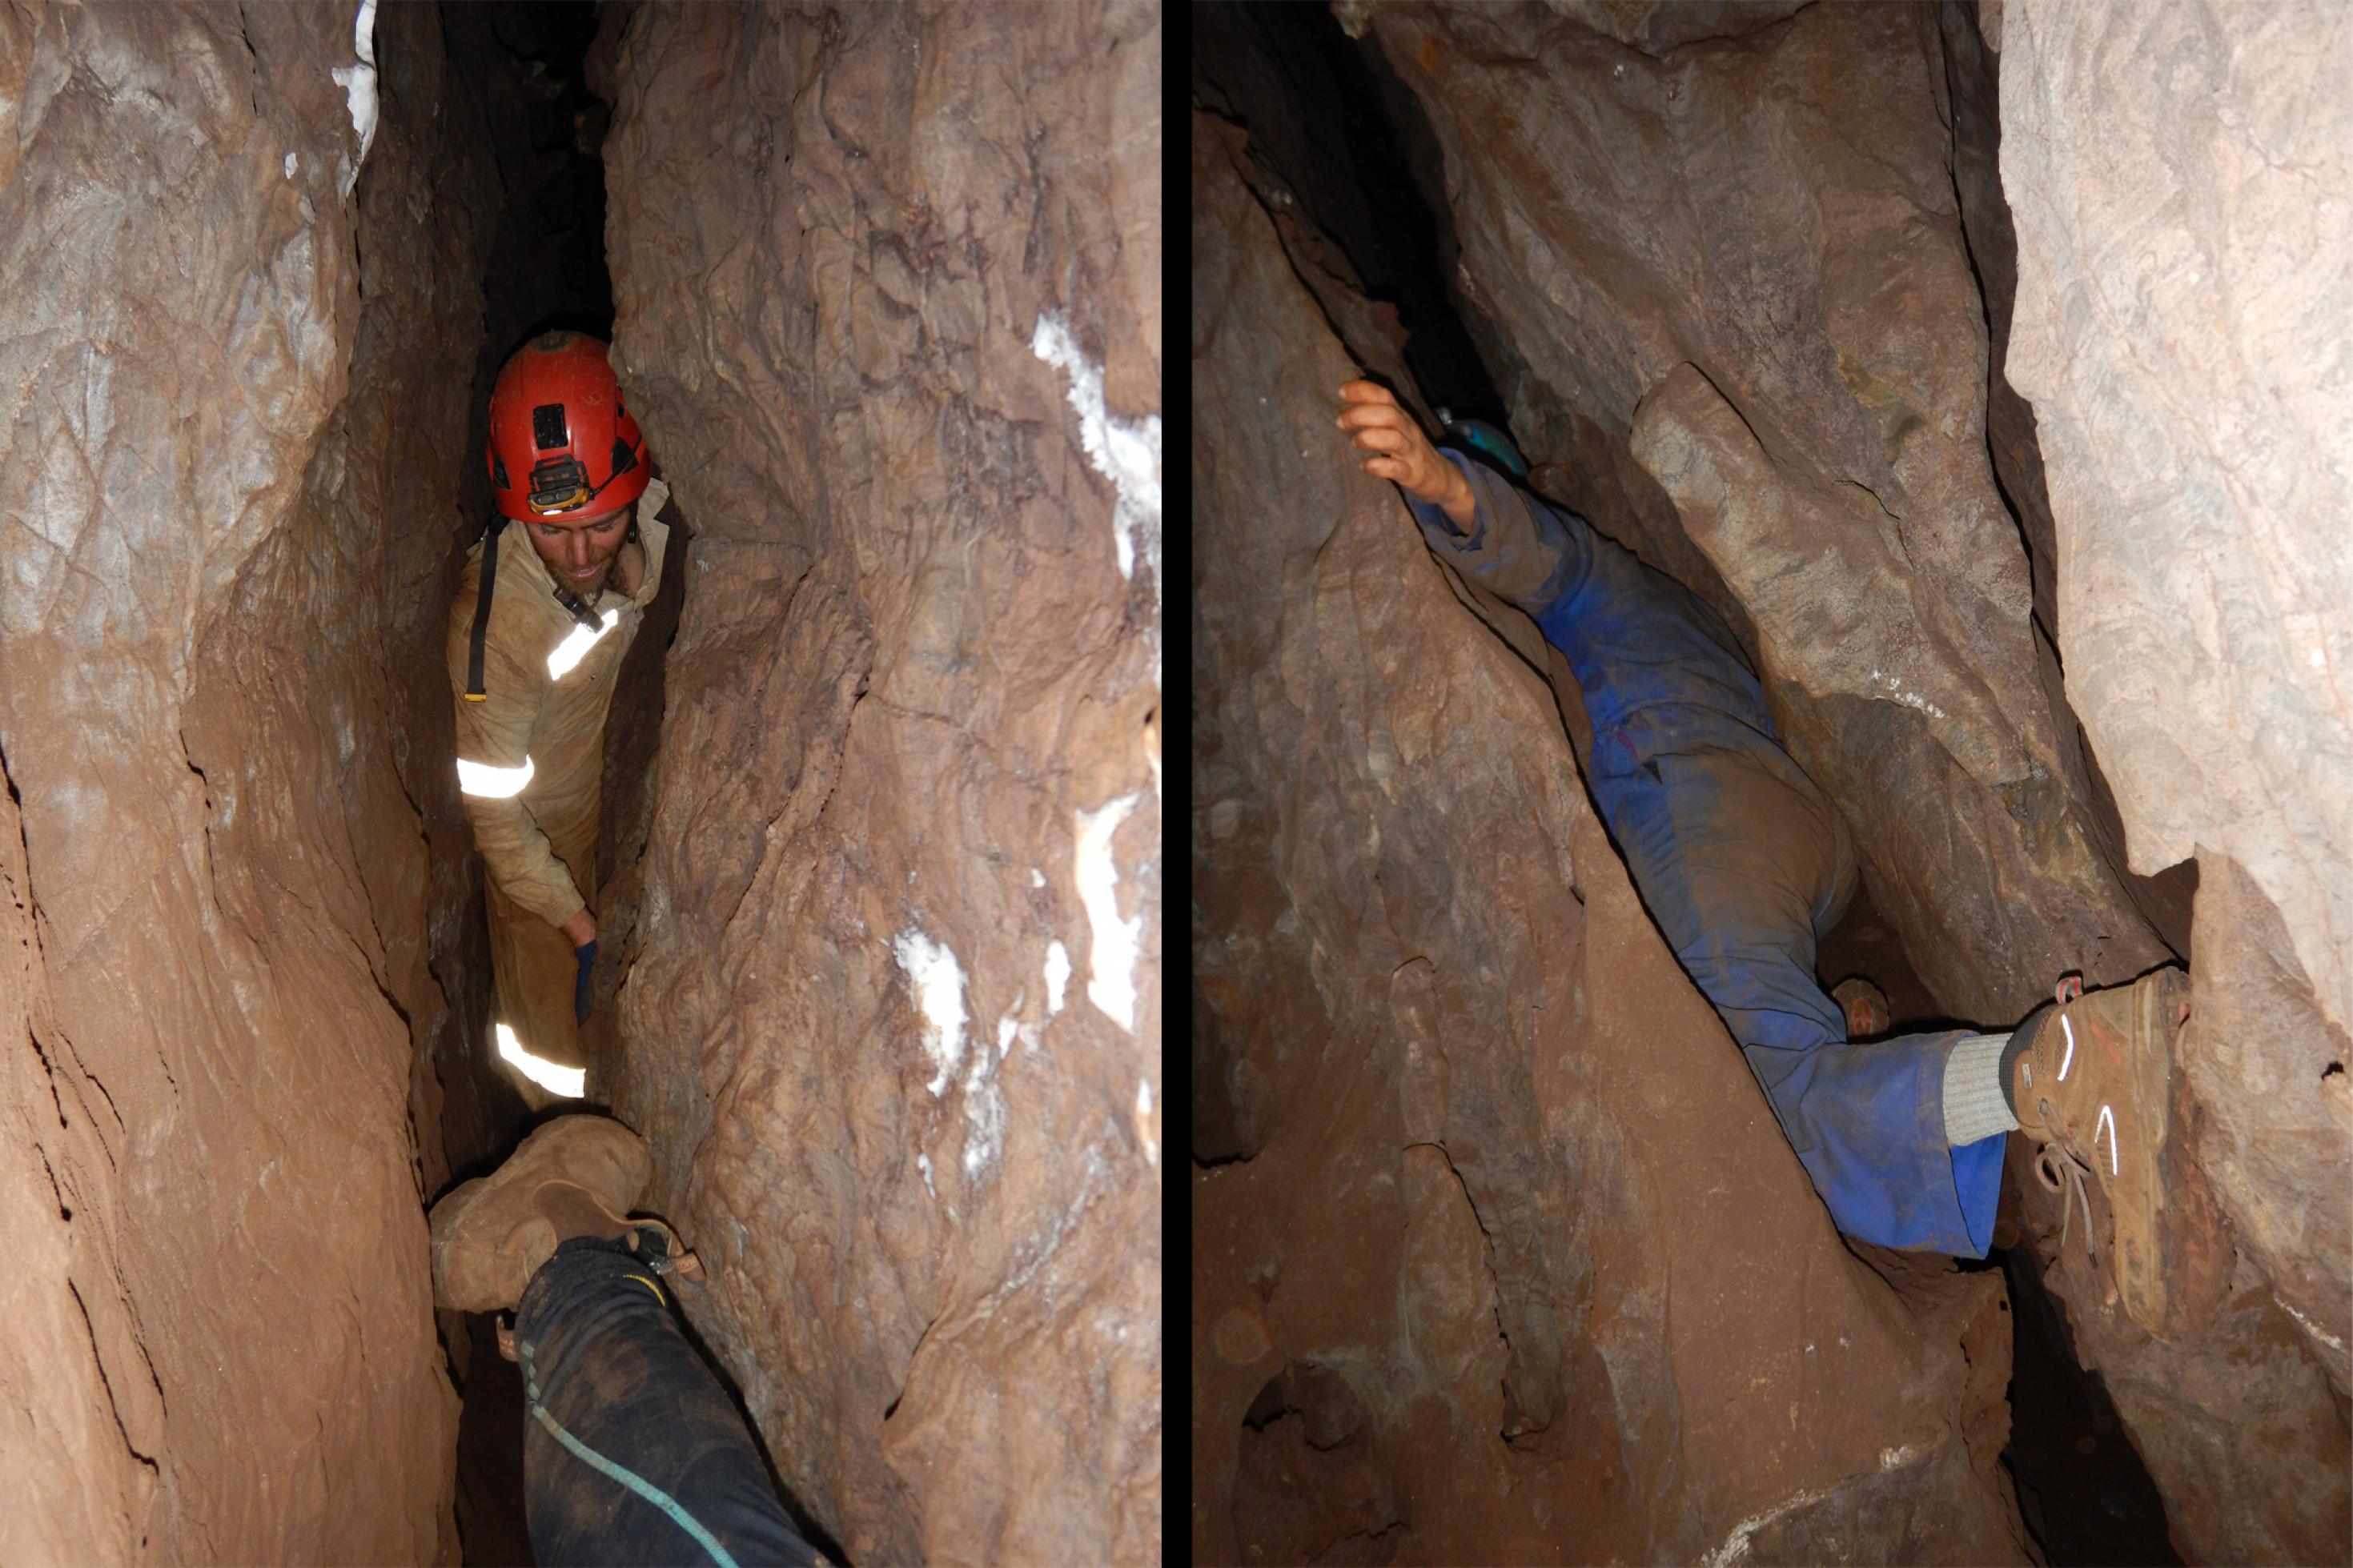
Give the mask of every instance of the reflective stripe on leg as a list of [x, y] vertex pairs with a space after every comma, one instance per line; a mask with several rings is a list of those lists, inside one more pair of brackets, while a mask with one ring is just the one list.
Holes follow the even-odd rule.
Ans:
[[523, 1047], [511, 1026], [501, 1021], [495, 1026], [499, 1055], [532, 1081], [554, 1094], [566, 1098], [580, 1098], [585, 1090], [585, 1068], [567, 1068], [533, 1054]]
[[500, 767], [459, 758], [456, 761], [462, 794], [480, 798], [511, 798], [519, 794], [533, 776], [534, 763], [527, 755], [520, 767]]

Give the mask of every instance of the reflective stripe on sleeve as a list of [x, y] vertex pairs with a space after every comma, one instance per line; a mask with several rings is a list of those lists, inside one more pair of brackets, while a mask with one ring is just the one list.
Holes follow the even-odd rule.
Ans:
[[457, 765], [462, 794], [483, 798], [510, 798], [519, 794], [533, 777], [535, 766], [527, 755], [521, 767], [503, 768], [458, 758]]
[[593, 646], [617, 626], [621, 617], [621, 610], [615, 608], [605, 611], [602, 626], [593, 631], [585, 626], [575, 625], [566, 638], [549, 653], [547, 663], [551, 677], [559, 679], [576, 667]]

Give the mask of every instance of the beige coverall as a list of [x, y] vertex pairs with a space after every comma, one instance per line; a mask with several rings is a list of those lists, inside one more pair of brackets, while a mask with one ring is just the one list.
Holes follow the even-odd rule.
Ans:
[[606, 628], [593, 635], [554, 598], [555, 581], [516, 521], [503, 529], [484, 659], [485, 701], [465, 700], [482, 546], [474, 545], [450, 613], [446, 651], [456, 706], [456, 746], [460, 788], [487, 869], [487, 903], [499, 1021], [511, 1027], [523, 1051], [565, 1067], [585, 1067], [574, 1014], [576, 954], [558, 927], [583, 910], [597, 884], [596, 849], [605, 725], [619, 668], [659, 584], [669, 529], [655, 519], [669, 491], [654, 479], [638, 503], [637, 517], [646, 560], [644, 580], [627, 599], [607, 588], [590, 606]]

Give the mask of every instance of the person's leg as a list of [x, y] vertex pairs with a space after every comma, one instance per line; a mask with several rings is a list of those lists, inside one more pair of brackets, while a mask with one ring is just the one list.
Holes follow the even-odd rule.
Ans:
[[1843, 902], [1852, 868], [1831, 807], [1786, 759], [1731, 749], [1656, 758], [1641, 767], [1595, 782], [1638, 888], [1683, 967], [1725, 1021], [1836, 1223], [1845, 1234], [1882, 1245], [1980, 1257], [1990, 1243], [2003, 1142], [1998, 1134], [1954, 1150], [1947, 1143], [1943, 1100], [1946, 1059], [1967, 1031], [1917, 1035], [1860, 1045], [1847, 1042], [1841, 1008], [1823, 993], [1812, 971], [1818, 931]]
[[[540, 1062], [569, 1071], [586, 1068], [574, 1008], [576, 964], [572, 948], [561, 931], [538, 916], [508, 900], [493, 880], [486, 886], [489, 933], [496, 995], [496, 1023], [508, 1032], [498, 1042], [504, 1054], [511, 1035], [513, 1047]], [[546, 1088], [545, 1074], [525, 1073]]]
[[626, 1218], [651, 1174], [651, 1155], [637, 1134], [611, 1118], [575, 1114], [543, 1123], [492, 1173], [463, 1183], [436, 1202], [430, 1215], [435, 1304], [448, 1310], [518, 1312], [512, 1331], [501, 1333], [523, 1372], [529, 1409], [525, 1453], [526, 1517], [542, 1563], [823, 1563], [786, 1515], [745, 1425], [672, 1317], [664, 1276], [699, 1277], [700, 1268], [659, 1221]]
[[[657, 1271], [620, 1242], [582, 1237], [568, 1241], [535, 1273], [517, 1311], [513, 1337], [530, 1405], [525, 1443], [526, 1511], [534, 1552], [542, 1563], [817, 1563], [824, 1561], [791, 1524], [739, 1412], [675, 1322]], [[658, 1248], [649, 1231], [640, 1245]]]

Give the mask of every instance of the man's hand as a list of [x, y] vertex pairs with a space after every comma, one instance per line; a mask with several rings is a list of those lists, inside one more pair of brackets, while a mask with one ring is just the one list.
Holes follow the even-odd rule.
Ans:
[[1475, 520], [1475, 500], [1466, 479], [1454, 464], [1438, 452], [1412, 416], [1398, 405], [1386, 387], [1360, 379], [1344, 384], [1337, 393], [1347, 405], [1336, 421], [1342, 429], [1355, 432], [1353, 445], [1370, 455], [1362, 464], [1367, 475], [1397, 483], [1419, 500], [1441, 507], [1458, 528], [1468, 531]]
[[558, 928], [570, 943], [576, 949], [594, 942], [596, 936], [596, 927], [593, 914], [585, 907]]

